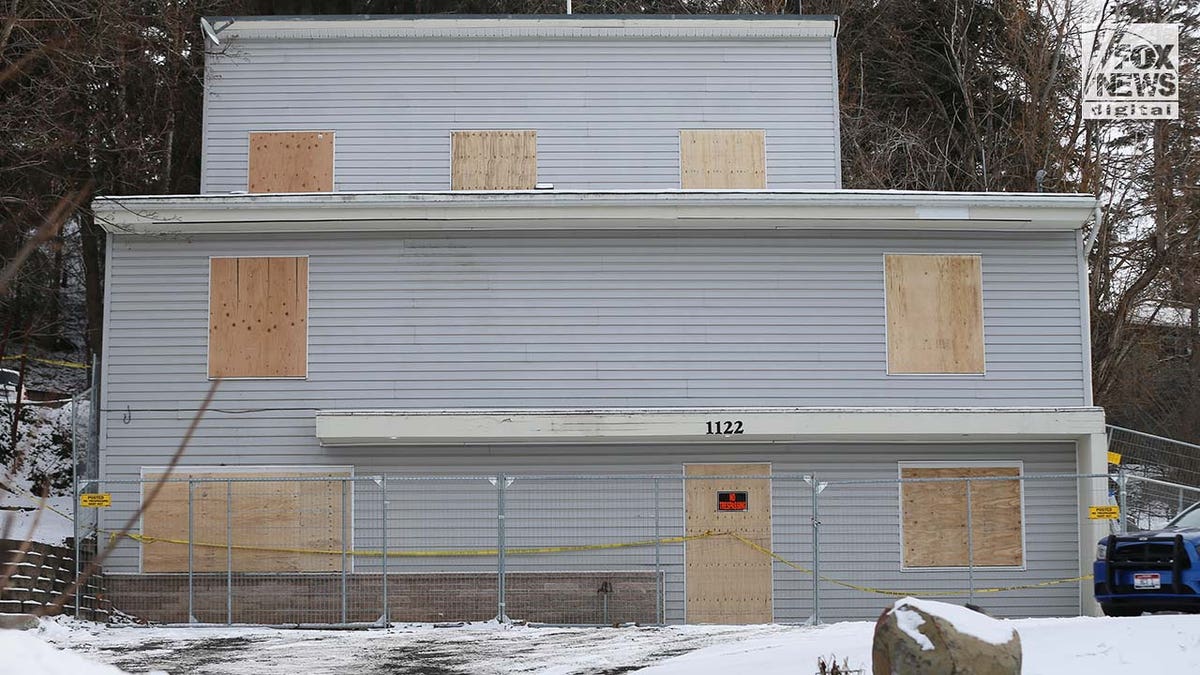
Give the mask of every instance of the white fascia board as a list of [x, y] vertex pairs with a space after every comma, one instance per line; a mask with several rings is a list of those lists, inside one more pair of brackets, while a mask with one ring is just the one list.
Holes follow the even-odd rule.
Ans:
[[540, 38], [735, 38], [768, 39], [828, 38], [836, 36], [837, 18], [828, 16], [788, 17], [762, 15], [717, 17], [687, 16], [665, 16], [527, 15], [523, 16], [428, 16], [367, 18], [355, 17], [299, 17], [265, 18], [211, 17], [206, 20], [217, 29], [221, 40], [319, 39]]
[[[318, 410], [315, 415], [317, 437], [322, 446], [404, 446], [502, 444], [682, 443], [787, 443], [817, 441], [898, 442], [964, 440], [1068, 440], [1104, 432], [1104, 414], [1101, 408], [1014, 408], [974, 409], [926, 408], [789, 408], [534, 410]], [[711, 424], [729, 422], [743, 431], [737, 434], [709, 433]]]
[[834, 229], [1024, 231], [1078, 230], [1091, 214], [1096, 201], [1091, 195], [1051, 195], [874, 191], [694, 191], [666, 190], [662, 191], [556, 191], [331, 193], [100, 197], [92, 205], [105, 230], [116, 233], [189, 235], [202, 233], [384, 231], [723, 229], [743, 230]]

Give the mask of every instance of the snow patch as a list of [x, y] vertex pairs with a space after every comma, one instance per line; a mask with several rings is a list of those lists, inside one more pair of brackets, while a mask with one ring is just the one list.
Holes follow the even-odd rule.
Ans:
[[1005, 644], [1013, 639], [1014, 629], [1008, 622], [996, 619], [962, 606], [946, 603], [906, 597], [894, 603], [892, 611], [900, 610], [906, 605], [947, 621], [958, 631], [994, 645]]
[[933, 651], [935, 648], [931, 640], [925, 635], [918, 628], [926, 622], [919, 613], [900, 607], [894, 607], [891, 613], [896, 617], [898, 628], [920, 645], [922, 651]]
[[0, 675], [27, 675], [32, 672], [42, 675], [126, 675], [124, 671], [113, 666], [94, 662], [74, 652], [58, 649], [41, 640], [37, 635], [32, 632], [0, 629]]

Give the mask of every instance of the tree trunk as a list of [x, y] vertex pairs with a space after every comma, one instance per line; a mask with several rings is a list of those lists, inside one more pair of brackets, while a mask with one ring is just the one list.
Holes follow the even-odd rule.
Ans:
[[103, 287], [104, 271], [103, 267], [105, 243], [104, 234], [95, 221], [94, 215], [90, 209], [85, 207], [80, 210], [79, 214], [85, 289], [86, 321], [86, 334], [88, 353], [98, 354], [101, 352], [103, 331], [103, 303], [104, 291]]

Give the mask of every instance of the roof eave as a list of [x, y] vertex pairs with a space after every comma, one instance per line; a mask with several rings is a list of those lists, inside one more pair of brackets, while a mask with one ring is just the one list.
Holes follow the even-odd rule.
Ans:
[[629, 38], [828, 38], [836, 36], [838, 17], [821, 15], [744, 15], [724, 16], [702, 15], [561, 15], [456, 15], [265, 17], [205, 17], [221, 38], [248, 40], [370, 38], [469, 38], [542, 37], [547, 38], [596, 37]]
[[607, 229], [619, 230], [716, 229], [971, 229], [1005, 231], [1078, 230], [1090, 216], [1096, 200], [1090, 195], [904, 192], [890, 191], [674, 191], [420, 192], [102, 197], [95, 202], [96, 213], [108, 232], [142, 234], [185, 234], [239, 232], [506, 230]]

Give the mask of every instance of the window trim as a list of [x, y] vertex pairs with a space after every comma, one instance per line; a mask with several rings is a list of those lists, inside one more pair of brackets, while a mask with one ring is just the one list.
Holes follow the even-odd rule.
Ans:
[[[963, 251], [939, 252], [921, 251], [917, 252], [899, 251], [884, 251], [880, 258], [883, 281], [883, 318], [884, 340], [884, 373], [887, 378], [942, 378], [951, 377], [974, 378], [986, 378], [988, 374], [988, 342], [984, 286], [984, 256], [982, 252]], [[895, 373], [891, 371], [891, 357], [888, 314], [887, 274], [886, 261], [888, 256], [971, 256], [978, 257], [980, 261], [979, 303], [980, 309], [980, 337], [982, 342], [983, 360], [983, 369], [976, 373]]]
[[[1027, 518], [1024, 460], [969, 460], [959, 461], [949, 460], [927, 461], [914, 460], [910, 461], [902, 460], [897, 462], [897, 499], [899, 530], [899, 554], [900, 572], [909, 573], [957, 571], [965, 571], [969, 569], [989, 571], [1028, 571]], [[1018, 470], [1019, 483], [1021, 565], [971, 565], [965, 564], [958, 566], [909, 566], [905, 560], [904, 533], [905, 517], [903, 499], [903, 471], [905, 469], [960, 469], [983, 468], [1014, 468]]]

